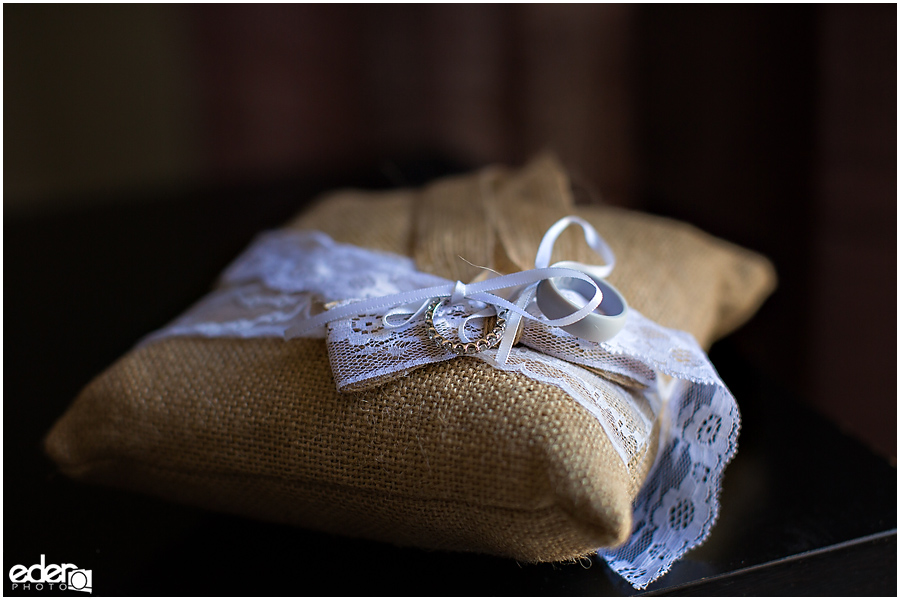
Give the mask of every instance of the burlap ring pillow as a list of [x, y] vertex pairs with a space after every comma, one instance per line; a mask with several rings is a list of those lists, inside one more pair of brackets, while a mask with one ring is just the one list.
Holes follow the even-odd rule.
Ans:
[[[340, 393], [335, 390], [324, 339], [170, 337], [137, 347], [91, 382], [49, 433], [45, 449], [68, 476], [128, 488], [203, 507], [337, 533], [429, 548], [484, 552], [529, 561], [553, 561], [587, 555], [626, 540], [632, 528], [631, 505], [655, 457], [655, 447], [648, 448], [626, 469], [597, 420], [558, 388], [465, 357], [426, 366], [376, 388], [357, 393]], [[340, 192], [326, 197], [286, 227], [324, 231], [337, 241], [411, 256], [420, 270], [463, 281], [473, 280], [481, 271], [459, 258], [506, 273], [531, 268], [540, 238], [549, 225], [565, 214], [578, 214], [592, 223], [613, 248], [619, 263], [610, 280], [637, 310], [663, 325], [691, 332], [704, 347], [746, 321], [773, 288], [775, 276], [767, 260], [680, 223], [607, 207], [573, 208], [568, 178], [554, 159], [543, 157], [519, 171], [497, 170], [439, 181], [422, 189], [386, 193]], [[583, 241], [565, 232], [553, 257], [594, 262]]]

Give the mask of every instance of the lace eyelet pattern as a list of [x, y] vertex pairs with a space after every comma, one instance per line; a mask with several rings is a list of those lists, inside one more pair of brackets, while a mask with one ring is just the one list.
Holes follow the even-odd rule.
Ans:
[[508, 311], [504, 309], [499, 311], [496, 323], [491, 332], [475, 341], [466, 343], [460, 341], [454, 342], [439, 333], [434, 324], [434, 319], [437, 309], [447, 300], [439, 298], [432, 301], [425, 313], [426, 334], [440, 349], [459, 355], [472, 355], [494, 347], [498, 345], [506, 328], [506, 318]]

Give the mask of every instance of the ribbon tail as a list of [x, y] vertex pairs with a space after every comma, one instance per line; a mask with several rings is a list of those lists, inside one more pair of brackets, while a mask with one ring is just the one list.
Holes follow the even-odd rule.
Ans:
[[[519, 312], [511, 312], [507, 321], [507, 326], [497, 352], [496, 359], [500, 364], [506, 364], [508, 357], [515, 342], [517, 331], [523, 317]], [[523, 290], [516, 302], [516, 306], [523, 312], [533, 298], [536, 292], [537, 284], [532, 284]]]

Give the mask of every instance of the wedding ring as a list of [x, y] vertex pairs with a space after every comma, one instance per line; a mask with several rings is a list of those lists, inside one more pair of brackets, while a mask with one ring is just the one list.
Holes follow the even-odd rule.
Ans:
[[474, 354], [497, 346], [500, 342], [506, 327], [506, 316], [508, 311], [503, 309], [498, 312], [497, 321], [491, 332], [479, 339], [472, 342], [465, 343], [461, 341], [454, 342], [445, 338], [436, 329], [433, 321], [437, 308], [444, 303], [447, 299], [438, 298], [431, 303], [425, 313], [426, 334], [440, 349], [460, 355]]
[[[566, 261], [552, 265], [582, 271], [590, 277], [599, 288], [603, 295], [601, 303], [594, 312], [577, 322], [561, 328], [566, 332], [588, 341], [601, 342], [609, 340], [621, 331], [625, 324], [628, 306], [622, 294], [602, 278], [591, 272], [590, 266]], [[551, 319], [563, 318], [581, 309], [595, 295], [595, 288], [588, 282], [580, 279], [563, 277], [546, 279], [539, 284], [536, 296], [538, 306], [545, 316]], [[580, 305], [576, 299], [581, 299]]]

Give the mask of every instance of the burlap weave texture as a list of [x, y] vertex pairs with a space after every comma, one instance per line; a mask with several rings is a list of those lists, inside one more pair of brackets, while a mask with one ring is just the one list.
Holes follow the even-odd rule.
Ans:
[[[375, 389], [353, 394], [336, 393], [323, 340], [168, 338], [133, 350], [89, 384], [47, 437], [46, 449], [67, 475], [128, 488], [213, 509], [349, 535], [424, 547], [485, 552], [531, 561], [562, 560], [625, 541], [631, 529], [631, 504], [655, 456], [652, 444], [630, 471], [623, 465], [598, 421], [558, 388], [494, 369], [477, 359], [462, 358], [422, 368]], [[544, 229], [562, 215], [574, 212], [590, 220], [615, 250], [620, 264], [610, 279], [637, 309], [663, 325], [689, 330], [704, 345], [745, 321], [769, 292], [775, 280], [766, 260], [679, 223], [608, 208], [590, 207], [574, 210], [565, 173], [554, 160], [545, 157], [518, 171], [494, 170], [440, 181], [423, 189], [387, 193], [341, 192], [328, 196], [287, 226], [322, 230], [340, 241], [414, 256], [420, 269], [467, 282], [479, 271], [459, 258], [507, 272], [529, 267]], [[556, 259], [592, 261], [582, 241], [563, 236]]]

